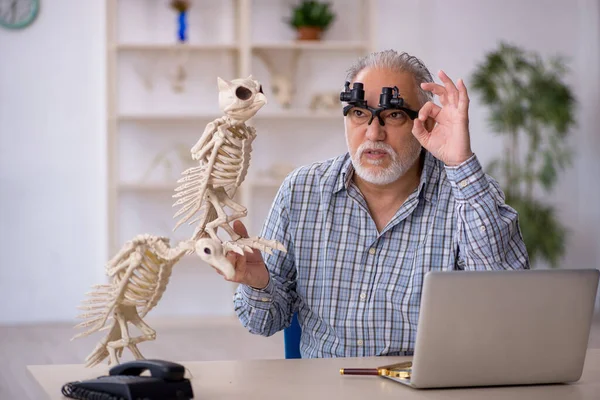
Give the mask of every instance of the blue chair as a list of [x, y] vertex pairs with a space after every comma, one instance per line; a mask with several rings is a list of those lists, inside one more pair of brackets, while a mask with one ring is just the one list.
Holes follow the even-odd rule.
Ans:
[[301, 358], [300, 350], [301, 328], [297, 317], [297, 313], [294, 313], [291, 324], [290, 326], [284, 329], [284, 341], [285, 359], [297, 359]]

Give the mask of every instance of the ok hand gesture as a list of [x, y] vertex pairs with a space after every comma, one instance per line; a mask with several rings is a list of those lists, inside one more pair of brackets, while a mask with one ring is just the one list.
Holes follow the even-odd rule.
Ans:
[[[426, 150], [449, 166], [455, 166], [461, 164], [473, 155], [470, 144], [468, 112], [469, 100], [466, 88], [462, 79], [457, 80], [458, 88], [453, 82], [442, 70], [438, 74], [444, 85], [433, 83], [422, 83], [421, 88], [430, 92], [439, 97], [442, 108], [429, 100], [420, 110], [418, 118], [414, 120], [412, 133]], [[432, 118], [436, 123], [430, 133], [423, 124], [428, 118]]]

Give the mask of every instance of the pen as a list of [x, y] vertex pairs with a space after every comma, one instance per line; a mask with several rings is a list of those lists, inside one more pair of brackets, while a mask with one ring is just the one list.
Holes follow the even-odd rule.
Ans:
[[341, 368], [340, 370], [340, 374], [343, 375], [381, 375], [383, 374], [383, 370], [376, 368]]
[[361, 375], [382, 376], [386, 376], [400, 378], [410, 378], [410, 370], [412, 366], [412, 362], [408, 361], [376, 368], [340, 368], [340, 375]]

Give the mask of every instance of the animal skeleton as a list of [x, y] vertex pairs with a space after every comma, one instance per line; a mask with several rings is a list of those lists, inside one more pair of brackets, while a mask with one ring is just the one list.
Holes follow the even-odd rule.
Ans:
[[[156, 339], [156, 331], [143, 321], [144, 316], [157, 305], [166, 289], [174, 266], [184, 256], [193, 253], [218, 270], [229, 280], [233, 278], [235, 269], [225, 256], [227, 251], [234, 251], [243, 255], [244, 251], [261, 250], [270, 253], [274, 250], [287, 251], [280, 242], [257, 237], [243, 238], [234, 232], [229, 223], [246, 216], [246, 208], [233, 200], [236, 191], [244, 180], [250, 163], [251, 145], [256, 136], [255, 129], [245, 124], [266, 102], [260, 83], [250, 76], [245, 79], [235, 79], [229, 82], [218, 77], [219, 105], [225, 115], [207, 124], [199, 140], [191, 149], [192, 158], [198, 161], [198, 165], [185, 170], [178, 181], [181, 185], [175, 189], [175, 206], [182, 206], [173, 218], [181, 216], [173, 231], [186, 222], [197, 225], [191, 238], [181, 242], [171, 249], [168, 237], [145, 234], [138, 235], [126, 242], [120, 250], [106, 265], [106, 273], [109, 279], [109, 284], [96, 285], [80, 308], [87, 311], [78, 317], [86, 319], [75, 328], [90, 328], [72, 338], [84, 337], [101, 330], [108, 330], [108, 334], [100, 341], [86, 360], [86, 366], [91, 367], [109, 357], [109, 365], [118, 363], [124, 348], [128, 348], [136, 359], [144, 358], [137, 347], [140, 342]], [[130, 337], [128, 323], [134, 324], [141, 332], [141, 336]], [[216, 234], [219, 227], [230, 235], [231, 240], [223, 242]], [[225, 211], [225, 206], [234, 211], [230, 216]]]

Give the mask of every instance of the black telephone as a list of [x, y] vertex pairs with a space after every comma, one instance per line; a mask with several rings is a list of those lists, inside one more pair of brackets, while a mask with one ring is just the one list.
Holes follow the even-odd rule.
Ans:
[[[153, 359], [155, 360], [140, 360], [128, 362], [112, 367], [109, 371], [109, 375], [90, 380], [70, 382], [62, 386], [62, 394], [69, 398], [84, 400], [185, 400], [193, 399], [193, 391], [189, 380], [184, 378], [185, 368], [179, 364], [167, 361]], [[139, 376], [146, 370], [150, 372], [151, 376]]]

